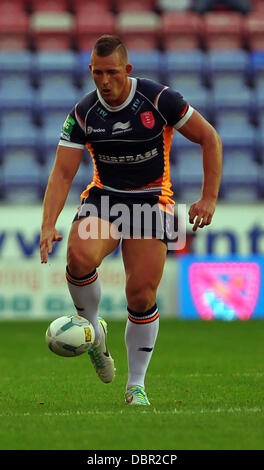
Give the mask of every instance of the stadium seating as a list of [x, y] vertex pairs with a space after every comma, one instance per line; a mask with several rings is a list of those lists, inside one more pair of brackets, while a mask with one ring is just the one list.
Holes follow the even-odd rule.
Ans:
[[86, 13], [87, 14], [92, 13], [99, 12], [103, 13], [108, 10], [109, 12], [112, 8], [113, 4], [112, 0], [98, 0], [94, 2], [87, 2], [87, 0], [74, 0], [74, 2], [70, 2], [69, 5], [70, 9], [76, 14], [76, 13], [81, 11]]
[[38, 201], [41, 196], [40, 178], [41, 172], [41, 168], [37, 162], [35, 156], [35, 152], [33, 148], [32, 149], [25, 147], [13, 149], [7, 149], [4, 154], [4, 162], [1, 169], [2, 179], [2, 186], [1, 191], [4, 196], [5, 202], [10, 203], [22, 204], [35, 202]]
[[[29, 110], [34, 109], [35, 103], [35, 92], [31, 85], [29, 81], [20, 79], [18, 75], [11, 80], [6, 80], [1, 84], [0, 89], [0, 97], [1, 109], [2, 111], [14, 109], [15, 110], [21, 109], [25, 110]], [[23, 88], [21, 87], [21, 83], [23, 84]]]
[[190, 9], [192, 5], [192, 0], [177, 0], [177, 2], [174, 1], [176, 0], [157, 0], [156, 6], [162, 11], [178, 12], [182, 11], [186, 11]]
[[200, 16], [191, 12], [169, 12], [165, 11], [161, 16], [161, 35], [164, 49], [173, 51], [177, 50], [194, 49], [198, 49], [200, 46], [200, 37], [202, 20]]
[[251, 0], [252, 7], [252, 11], [259, 12], [263, 12], [264, 10], [264, 5], [263, 0]]
[[52, 85], [48, 82], [41, 87], [36, 93], [36, 106], [40, 113], [44, 113], [50, 110], [63, 110], [68, 113], [72, 108], [75, 103], [79, 100], [80, 95], [80, 91], [76, 89], [75, 85], [68, 85], [64, 84], [62, 89], [59, 80], [56, 84], [57, 86]]
[[251, 53], [250, 58], [250, 67], [253, 77], [254, 86], [255, 85], [259, 86], [264, 83], [263, 82], [264, 70], [264, 51], [255, 51]]
[[226, 200], [234, 199], [238, 202], [244, 202], [252, 200], [255, 202], [258, 198], [260, 187], [259, 166], [256, 162], [252, 160], [251, 156], [244, 153], [242, 147], [242, 152], [239, 150], [231, 151], [225, 150], [224, 154], [224, 158], [222, 180], [222, 189]]
[[10, 134], [10, 131], [14, 127], [23, 126], [25, 123], [34, 124], [34, 115], [33, 110], [29, 108], [30, 109], [23, 109], [19, 110], [19, 109], [4, 110], [4, 111], [0, 110], [0, 130], [2, 126], [7, 129], [10, 129], [9, 132]]
[[141, 1], [143, 0], [129, 0], [131, 1], [123, 0], [114, 0], [113, 4], [117, 12], [148, 12], [153, 11], [156, 3], [156, 0], [144, 0], [144, 2]]
[[[250, 83], [252, 79], [252, 71], [250, 65], [250, 57], [248, 53], [244, 50], [240, 49], [240, 50], [225, 49], [221, 50], [218, 49], [214, 50], [209, 50], [207, 54], [206, 69], [207, 76], [211, 86], [214, 84], [214, 80], [221, 76], [234, 77], [234, 79], [240, 78], [246, 82]], [[223, 88], [225, 86], [223, 83]]]
[[8, 81], [10, 79], [7, 77], [16, 75], [18, 77], [23, 79], [27, 76], [29, 83], [33, 78], [33, 73], [35, 66], [35, 57], [30, 51], [26, 50], [16, 50], [8, 51], [0, 51], [0, 80], [4, 79]]
[[9, 1], [11, 0], [1, 0], [1, 12], [5, 13], [12, 12], [17, 13], [15, 12], [21, 11], [25, 11], [25, 10], [27, 6], [27, 0], [12, 0], [12, 2]]
[[244, 125], [238, 121], [236, 125], [230, 126], [229, 121], [220, 121], [216, 127], [220, 135], [223, 143], [224, 148], [246, 149], [251, 150], [252, 154], [256, 151], [257, 138], [256, 131], [255, 127], [249, 123], [244, 123]]
[[[48, 110], [43, 116], [41, 124], [42, 124], [41, 129], [41, 134], [42, 138], [41, 138], [44, 151], [44, 160], [46, 152], [54, 151], [56, 148], [60, 137], [60, 133], [64, 122], [68, 113], [63, 110]], [[42, 157], [43, 159], [43, 154]]]
[[169, 74], [173, 72], [184, 72], [193, 73], [193, 72], [201, 74], [205, 65], [205, 55], [201, 50], [197, 49], [189, 50], [180, 51], [182, 50], [172, 51], [168, 51], [164, 53], [165, 58], [166, 62], [167, 71]]
[[243, 45], [244, 41], [243, 32], [244, 18], [242, 14], [229, 11], [231, 12], [210, 12], [203, 15], [202, 30], [203, 44], [208, 50], [213, 49], [240, 49]]
[[111, 34], [115, 33], [115, 17], [113, 13], [107, 10], [92, 10], [90, 11], [81, 9], [76, 12], [75, 21], [74, 38], [75, 36], [75, 45], [79, 51], [92, 49], [93, 45], [100, 35], [107, 33]]
[[251, 124], [253, 120], [251, 116], [246, 109], [221, 109], [216, 112], [214, 119], [214, 122], [215, 126], [218, 126], [222, 128], [226, 126], [228, 128], [238, 128], [245, 127]]
[[133, 66], [133, 70], [131, 75], [135, 77], [144, 77], [159, 81], [159, 80], [163, 81], [162, 72], [164, 69], [163, 55], [157, 50], [149, 50], [145, 51], [139, 50], [140, 51], [130, 50], [129, 53], [129, 60]]
[[65, 79], [73, 83], [77, 76], [78, 68], [78, 56], [73, 51], [68, 50], [60, 51], [59, 55], [56, 51], [40, 51], [36, 54], [35, 61], [35, 67], [34, 72], [36, 81], [39, 83], [44, 83], [46, 79], [52, 79], [52, 77], [60, 77], [61, 81]]
[[[2, 121], [0, 129], [0, 147], [3, 154], [8, 150], [15, 149], [21, 149], [21, 148], [34, 150], [35, 152], [38, 144], [39, 136], [36, 126], [25, 116], [23, 123], [20, 119], [17, 122], [15, 119], [5, 120], [2, 117]], [[13, 127], [10, 126], [13, 125]]]
[[116, 32], [124, 41], [129, 49], [157, 49], [160, 29], [160, 18], [155, 12], [147, 11], [142, 14], [142, 12], [122, 12], [117, 15], [116, 20]]
[[29, 20], [28, 16], [24, 10], [16, 3], [12, 6], [9, 1], [9, 7], [5, 7], [3, 4], [3, 10], [1, 4], [0, 27], [0, 50], [23, 50], [28, 47], [29, 42], [29, 37], [28, 33], [29, 29]]
[[62, 50], [71, 49], [73, 37], [72, 37], [74, 26], [74, 16], [68, 12], [62, 11], [37, 11], [30, 16], [30, 30], [32, 45], [38, 50]]
[[68, 1], [66, 0], [44, 0], [46, 1], [40, 0], [30, 0], [30, 8], [32, 12], [66, 12], [68, 9]]
[[183, 201], [188, 202], [192, 200], [192, 202], [199, 197], [200, 192], [203, 179], [203, 175], [202, 156], [201, 148], [196, 144], [191, 143], [179, 148], [178, 153], [177, 165], [175, 178], [173, 178], [174, 184], [177, 189], [179, 197]]
[[262, 171], [263, 181], [262, 179], [263, 187], [263, 198], [264, 196], [264, 113], [263, 111], [262, 117], [260, 121], [260, 125], [258, 130], [257, 131], [257, 137], [259, 145], [259, 149], [258, 147], [259, 153], [259, 160], [262, 164]]
[[192, 49], [194, 50], [179, 51], [178, 50], [176, 54], [174, 51], [166, 51], [164, 54], [164, 68], [166, 80], [170, 85], [174, 80], [178, 80], [197, 83], [204, 84], [206, 81], [206, 63], [205, 54], [198, 49]]
[[246, 42], [249, 49], [253, 51], [260, 50], [264, 51], [264, 8], [263, 11], [259, 11], [253, 12], [248, 15], [245, 20], [244, 27], [244, 33]]
[[[190, 11], [190, 0], [145, 0], [99, 0], [95, 2], [59, 0], [16, 0], [12, 1], [2, 0], [0, 22], [0, 158], [1, 169], [0, 196], [4, 194], [6, 201], [29, 201], [41, 197], [53, 162], [61, 127], [68, 113], [81, 97], [95, 88], [88, 66], [92, 47], [100, 35], [106, 33], [118, 33], [128, 45], [130, 61], [133, 65], [132, 76], [145, 77], [162, 82], [181, 93], [187, 101], [214, 125], [222, 137], [224, 148], [224, 170], [221, 197], [228, 201], [255, 201], [260, 195], [264, 195], [264, 1], [252, 0], [255, 9], [248, 15], [227, 11], [208, 13], [202, 16]], [[175, 132], [171, 154], [171, 174], [173, 186], [177, 197], [187, 202], [196, 199], [200, 193], [202, 171], [200, 147]], [[69, 200], [78, 203], [80, 193], [92, 176], [93, 167], [89, 158], [85, 160], [76, 176]], [[33, 160], [28, 180], [24, 174]], [[24, 165], [19, 184], [18, 177], [22, 161]]]
[[230, 83], [230, 88], [224, 88], [224, 82], [220, 80], [214, 85], [212, 92], [212, 100], [211, 105], [215, 112], [220, 109], [238, 109], [247, 110], [250, 114], [255, 104], [255, 96], [253, 91], [243, 83], [243, 80], [239, 81], [233, 81], [233, 85], [231, 88], [232, 81], [225, 81], [228, 86]]

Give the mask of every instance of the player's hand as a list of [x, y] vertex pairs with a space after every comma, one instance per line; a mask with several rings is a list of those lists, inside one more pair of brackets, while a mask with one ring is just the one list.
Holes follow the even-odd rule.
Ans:
[[63, 238], [61, 234], [54, 228], [51, 228], [47, 229], [42, 229], [40, 241], [40, 253], [41, 263], [47, 263], [48, 257], [48, 256], [52, 251], [54, 242], [61, 241]]
[[212, 220], [215, 211], [216, 201], [211, 199], [202, 198], [198, 201], [192, 204], [189, 210], [189, 222], [194, 225], [192, 230], [195, 232], [198, 228], [202, 228], [210, 224]]

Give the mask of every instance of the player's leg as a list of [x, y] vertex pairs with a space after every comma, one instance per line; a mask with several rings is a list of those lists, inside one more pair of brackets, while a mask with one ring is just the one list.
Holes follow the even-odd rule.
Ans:
[[[95, 340], [94, 347], [89, 352], [90, 357], [95, 368], [101, 380], [108, 383], [114, 379], [114, 364], [106, 345], [107, 324], [103, 319], [98, 318], [98, 308], [101, 296], [101, 291], [100, 282], [96, 268], [101, 264], [103, 258], [115, 250], [119, 242], [117, 231], [113, 238], [109, 229], [110, 225], [108, 221], [93, 217], [87, 217], [73, 222], [68, 241], [67, 260], [66, 277], [69, 290], [71, 296], [78, 314], [88, 319], [93, 325], [95, 332]], [[94, 238], [87, 238], [87, 232], [94, 234]], [[110, 234], [104, 239], [105, 234]], [[96, 228], [96, 234], [93, 232]]]
[[[102, 235], [109, 226], [109, 222], [95, 217], [87, 217], [73, 222], [69, 236], [68, 243], [66, 276], [69, 290], [76, 308], [79, 314], [87, 318], [94, 325], [96, 336], [96, 343], [100, 335], [100, 327], [98, 324], [98, 307], [101, 296], [100, 282], [96, 268], [100, 265], [104, 257], [113, 251], [117, 246], [119, 242], [118, 238], [113, 238], [108, 230], [109, 236], [103, 239]], [[88, 233], [93, 234], [93, 238], [86, 238]]]
[[161, 240], [154, 239], [129, 239], [123, 240], [122, 247], [122, 252], [126, 275], [126, 294], [128, 305], [128, 317], [125, 334], [125, 338], [128, 358], [128, 374], [126, 400], [129, 404], [130, 399], [133, 404], [149, 404], [144, 391], [146, 373], [151, 358], [158, 333], [159, 327], [159, 314], [156, 302], [156, 294], [162, 275], [166, 257], [167, 247]]

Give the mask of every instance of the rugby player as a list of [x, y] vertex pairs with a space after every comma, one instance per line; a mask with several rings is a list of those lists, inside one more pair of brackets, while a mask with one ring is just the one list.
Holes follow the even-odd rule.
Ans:
[[[175, 129], [188, 139], [200, 145], [202, 150], [204, 175], [200, 199], [192, 204], [189, 211], [189, 219], [194, 231], [210, 224], [214, 213], [220, 184], [222, 160], [221, 140], [215, 129], [173, 89], [148, 79], [137, 79], [130, 76], [132, 69], [125, 46], [117, 36], [105, 35], [98, 39], [92, 51], [90, 69], [96, 88], [77, 103], [69, 114], [63, 126], [57, 149], [55, 162], [49, 178], [44, 198], [42, 227], [40, 245], [41, 262], [46, 264], [54, 242], [63, 238], [56, 228], [56, 221], [63, 208], [74, 177], [82, 160], [84, 147], [88, 147], [94, 166], [94, 176], [81, 195], [81, 204], [73, 221], [68, 241], [66, 275], [68, 288], [78, 314], [84, 316], [93, 324], [96, 336], [94, 346], [88, 353], [100, 379], [107, 384], [113, 381], [115, 374], [114, 361], [106, 345], [107, 323], [97, 315], [101, 294], [97, 269], [103, 259], [121, 244], [126, 280], [125, 290], [127, 302], [128, 317], [125, 332], [128, 363], [128, 376], [125, 392], [125, 403], [132, 405], [150, 405], [145, 389], [145, 378], [159, 330], [159, 312], [156, 300], [156, 293], [162, 276], [170, 233], [170, 208], [173, 203], [170, 179], [170, 147]], [[132, 217], [133, 208], [137, 205], [146, 203], [152, 209], [157, 209], [148, 226], [142, 228], [142, 221]], [[117, 223], [119, 213], [111, 211], [120, 204], [128, 208], [128, 215], [121, 225]], [[165, 221], [162, 225], [152, 223], [163, 216]], [[110, 209], [110, 216], [105, 209], [106, 201]], [[133, 237], [136, 224], [137, 235]]]

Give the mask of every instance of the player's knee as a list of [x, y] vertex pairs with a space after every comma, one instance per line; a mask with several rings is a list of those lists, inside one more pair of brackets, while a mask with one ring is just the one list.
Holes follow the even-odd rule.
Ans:
[[67, 262], [68, 268], [72, 275], [79, 276], [85, 275], [91, 272], [99, 266], [101, 261], [97, 253], [95, 252], [88, 253], [83, 251], [80, 247], [69, 244], [67, 252]]
[[129, 308], [137, 312], [143, 312], [147, 310], [153, 306], [156, 300], [156, 287], [151, 284], [143, 284], [139, 286], [128, 286], [126, 289], [127, 300]]

